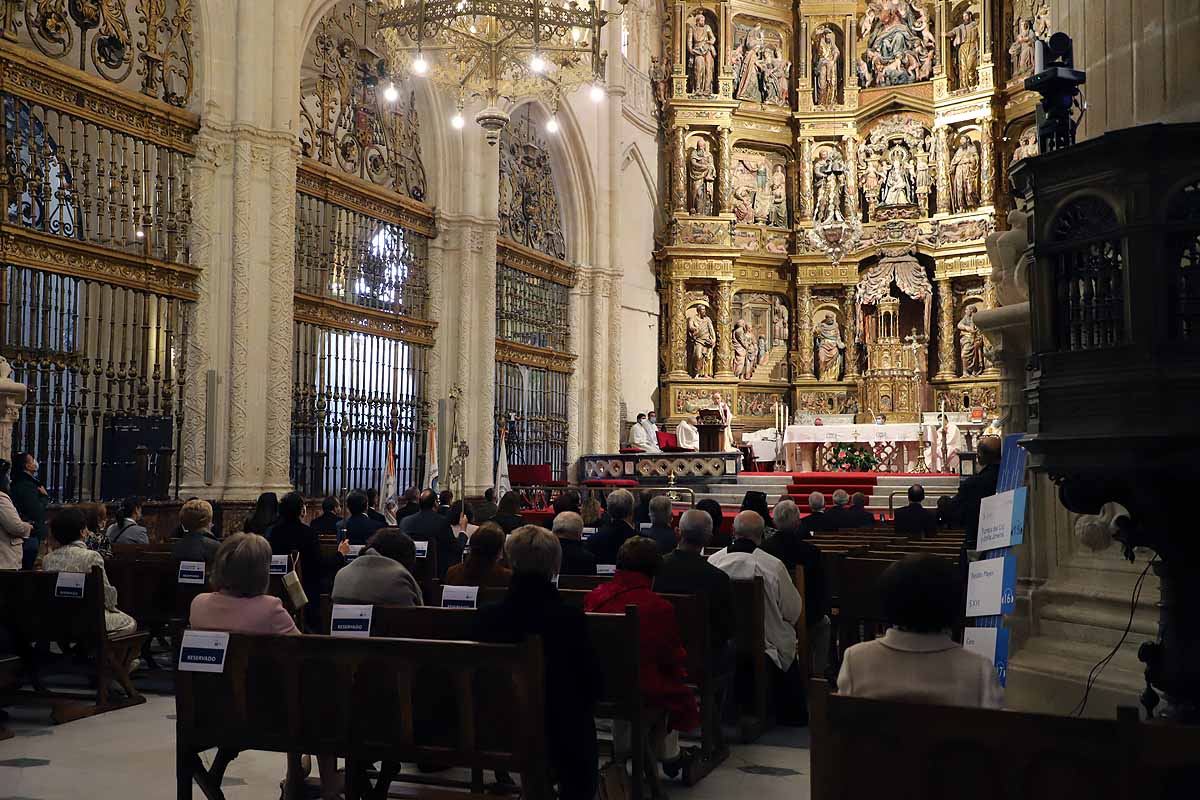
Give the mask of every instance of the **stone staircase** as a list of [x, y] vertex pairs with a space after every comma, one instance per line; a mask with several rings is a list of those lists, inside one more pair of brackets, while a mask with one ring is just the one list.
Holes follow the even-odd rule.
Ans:
[[765, 360], [757, 364], [749, 379], [751, 381], [769, 381], [774, 370], [787, 358], [787, 347], [783, 344], [779, 344], [769, 350]]
[[[794, 483], [794, 476], [790, 473], [750, 473], [739, 476], [735, 481], [710, 482], [702, 492], [697, 492], [696, 501], [708, 498], [716, 500], [724, 506], [739, 507], [747, 491], [761, 491], [766, 494], [768, 505], [773, 505], [788, 494], [788, 487]], [[868, 499], [868, 509], [876, 513], [887, 512], [889, 508], [889, 495], [893, 492], [906, 492], [908, 487], [914, 483], [921, 483], [927, 492], [923, 505], [931, 509], [935, 507], [939, 496], [956, 494], [959, 481], [958, 476], [879, 475]], [[894, 501], [895, 505], [903, 505], [908, 502], [904, 494], [898, 494]], [[837, 473], [829, 473], [828, 484], [838, 484]]]

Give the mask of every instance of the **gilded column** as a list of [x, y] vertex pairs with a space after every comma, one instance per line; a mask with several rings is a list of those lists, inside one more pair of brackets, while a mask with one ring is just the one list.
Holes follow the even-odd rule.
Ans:
[[857, 138], [853, 135], [845, 135], [843, 139], [843, 146], [846, 169], [845, 187], [846, 191], [846, 218], [861, 219], [859, 208], [859, 198], [857, 184]]
[[796, 314], [796, 325], [798, 340], [798, 348], [800, 362], [798, 377], [802, 379], [814, 379], [814, 365], [812, 319], [812, 303], [811, 286], [804, 284], [797, 287]]
[[732, 155], [731, 132], [728, 127], [720, 127], [718, 131], [718, 145], [720, 161], [718, 167], [718, 197], [719, 213], [723, 214], [732, 213]]
[[686, 305], [685, 282], [682, 278], [671, 278], [669, 288], [667, 309], [668, 315], [668, 350], [669, 358], [668, 367], [671, 378], [684, 378], [688, 377], [686, 359], [686, 324], [685, 309]]
[[717, 310], [715, 324], [717, 339], [715, 374], [716, 379], [733, 380], [731, 344], [733, 283], [731, 279], [719, 279], [717, 285]]
[[948, 137], [948, 129], [945, 125], [935, 129], [936, 165], [936, 203], [937, 213], [949, 213], [949, 163], [950, 159]]
[[677, 127], [673, 129], [674, 142], [671, 166], [672, 176], [672, 197], [674, 212], [687, 212], [686, 181], [686, 155], [685, 128]]
[[800, 140], [801, 148], [800, 162], [798, 166], [800, 178], [800, 197], [797, 206], [798, 219], [805, 220], [811, 219], [813, 208], [813, 187], [812, 162], [813, 140], [806, 137]]
[[856, 287], [848, 284], [845, 288], [843, 303], [843, 314], [845, 321], [844, 329], [845, 353], [845, 379], [850, 380], [859, 377], [859, 362], [857, 344], [857, 331], [855, 327], [855, 293]]
[[992, 129], [994, 121], [990, 118], [977, 119], [980, 129], [980, 206], [990, 206], [995, 204], [994, 167], [996, 162]]
[[941, 278], [937, 280], [938, 300], [938, 369], [934, 380], [945, 380], [957, 377], [957, 371], [955, 354], [954, 305], [952, 279]]

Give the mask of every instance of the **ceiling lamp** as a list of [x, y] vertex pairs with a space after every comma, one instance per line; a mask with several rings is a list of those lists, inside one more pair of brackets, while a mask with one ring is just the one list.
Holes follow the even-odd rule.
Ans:
[[474, 119], [484, 129], [488, 143], [495, 144], [509, 117], [499, 103], [534, 96], [556, 109], [564, 96], [585, 85], [603, 85], [607, 53], [600, 49], [600, 30], [613, 17], [622, 14], [627, 0], [617, 0], [618, 11], [602, 11], [594, 0], [585, 3], [538, 0], [457, 0], [380, 0], [379, 32], [393, 70], [423, 76], [457, 94], [461, 105], [468, 97], [482, 99], [484, 107]]

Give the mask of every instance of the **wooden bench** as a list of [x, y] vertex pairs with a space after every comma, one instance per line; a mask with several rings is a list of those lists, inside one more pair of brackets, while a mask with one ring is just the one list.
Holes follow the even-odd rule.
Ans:
[[[9, 690], [20, 689], [23, 669], [21, 659], [16, 656], [0, 656], [0, 692]], [[0, 741], [12, 738], [15, 734], [3, 724], [3, 720], [0, 720]]]
[[746, 743], [753, 742], [771, 727], [772, 721], [768, 703], [769, 683], [765, 638], [765, 589], [762, 577], [756, 577], [752, 580], [737, 579], [732, 581], [734, 616], [735, 648], [739, 664], [748, 669], [752, 684], [750, 705], [742, 710], [739, 727], [742, 740]]
[[[57, 724], [143, 703], [145, 699], [134, 687], [128, 670], [147, 639], [147, 633], [137, 632], [109, 635], [106, 629], [102, 573], [97, 566], [85, 578], [83, 598], [55, 597], [58, 572], [0, 571], [0, 620], [19, 647], [34, 686], [32, 691], [11, 689], [3, 694], [10, 703], [31, 703], [51, 706], [51, 720]], [[96, 692], [93, 700], [84, 695], [54, 692], [42, 689], [40, 675], [48, 659], [50, 642], [62, 645], [75, 644], [94, 657]], [[110, 683], [117, 680], [126, 695], [123, 699], [113, 699]]]
[[[231, 634], [223, 673], [180, 672], [176, 680], [177, 798], [191, 798], [194, 780], [210, 799], [224, 796], [200, 758], [200, 752], [215, 747], [236, 751], [255, 750], [347, 757], [347, 800], [353, 800], [378, 787], [361, 786], [362, 765], [377, 761], [401, 761], [519, 772], [524, 796], [536, 800], [553, 798], [547, 766], [543, 689], [544, 673], [540, 639], [533, 638], [519, 645], [401, 639], [365, 639], [318, 636], [251, 636]], [[422, 676], [446, 675], [452, 683], [451, 706], [432, 709], [423, 704]]]
[[811, 800], [855, 800], [878, 797], [900, 800], [938, 800], [967, 797], [979, 800], [1087, 798], [1097, 800], [1181, 800], [1197, 796], [1196, 776], [1200, 773], [1200, 728], [1181, 724], [1139, 723], [1137, 709], [1120, 709], [1116, 720], [1080, 719], [1050, 715], [873, 700], [833, 695], [826, 681], [810, 681]]
[[160, 666], [149, 651], [149, 643], [156, 638], [174, 643], [187, 621], [192, 600], [201, 593], [210, 591], [207, 582], [200, 584], [178, 583], [179, 562], [169, 558], [139, 555], [114, 556], [106, 561], [105, 568], [110, 582], [117, 591], [120, 608], [136, 620], [140, 630], [147, 632], [147, 645], [143, 650], [142, 656], [152, 668]]

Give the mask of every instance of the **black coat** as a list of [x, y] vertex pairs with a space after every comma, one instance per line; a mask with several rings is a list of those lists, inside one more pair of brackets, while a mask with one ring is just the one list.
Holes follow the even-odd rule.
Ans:
[[49, 498], [39, 490], [42, 485], [38, 479], [22, 469], [12, 476], [8, 494], [20, 518], [32, 524], [29, 539], [40, 540], [45, 537], [47, 530], [46, 516]]
[[707, 598], [714, 648], [719, 648], [734, 635], [732, 583], [728, 575], [720, 569], [713, 566], [699, 553], [676, 549], [664, 558], [663, 563], [652, 585], [655, 592], [670, 594], [702, 594]]
[[894, 511], [895, 529], [898, 535], [917, 537], [931, 537], [936, 535], [936, 514], [918, 504], [911, 503], [906, 506], [898, 508]]
[[438, 579], [443, 580], [449, 567], [460, 562], [462, 554], [461, 546], [453, 531], [449, 521], [435, 510], [431, 509], [421, 511], [405, 518], [400, 527], [403, 532], [407, 534], [415, 541], [428, 541], [436, 547], [437, 559]]
[[521, 516], [503, 513], [499, 513], [490, 520], [496, 523], [504, 530], [506, 536], [527, 523]]
[[600, 528], [588, 541], [588, 547], [595, 556], [597, 564], [615, 564], [618, 552], [620, 548], [628, 538], [637, 535], [635, 530], [626, 522], [622, 520], [616, 520]]
[[583, 611], [564, 604], [552, 583], [540, 576], [514, 575], [507, 593], [500, 603], [482, 608], [476, 615], [475, 638], [487, 642], [518, 642], [531, 635], [541, 636], [545, 663], [545, 712], [549, 759], [561, 784], [560, 799], [565, 800], [592, 800], [597, 793], [598, 756], [594, 714], [602, 678], [598, 665], [599, 660], [588, 634], [588, 625]]
[[1000, 471], [999, 465], [993, 464], [986, 466], [976, 474], [965, 479], [961, 483], [954, 503], [960, 523], [965, 529], [964, 544], [968, 550], [976, 548], [979, 515], [981, 502], [983, 498], [995, 495]]
[[563, 538], [559, 538], [562, 554], [560, 574], [567, 575], [594, 575], [596, 570], [596, 558], [585, 544], [581, 540]]
[[846, 506], [836, 507], [824, 513], [835, 530], [872, 527], [876, 524], [875, 516], [863, 508], [857, 508]]
[[210, 565], [220, 545], [218, 541], [209, 531], [198, 531], [186, 532], [172, 544], [171, 553], [174, 561], [202, 561]]
[[341, 518], [330, 512], [324, 512], [309, 523], [309, 527], [318, 535], [335, 535]]
[[837, 529], [836, 521], [830, 518], [830, 516], [823, 512], [814, 512], [802, 518], [801, 523], [803, 531], [807, 534], [822, 531], [832, 531]]
[[298, 551], [303, 585], [311, 600], [320, 596], [324, 572], [318, 537], [313, 529], [299, 521], [280, 520], [267, 532], [273, 555], [286, 555]]
[[658, 546], [660, 554], [665, 555], [669, 554], [676, 548], [677, 538], [674, 529], [666, 525], [659, 525], [655, 524], [648, 528], [640, 531], [640, 535], [653, 539]]
[[765, 542], [763, 549], [783, 562], [791, 574], [797, 565], [803, 567], [805, 582], [804, 607], [806, 620], [810, 626], [819, 623], [823, 617], [829, 613], [831, 604], [830, 591], [823, 557], [820, 550], [810, 542], [802, 531], [779, 531]]
[[338, 539], [339, 542], [344, 538], [349, 540], [351, 545], [365, 545], [376, 531], [385, 526], [364, 514], [354, 514], [344, 520]]

